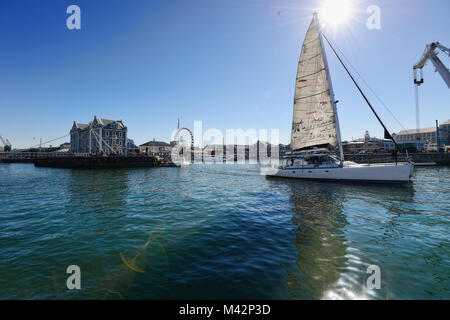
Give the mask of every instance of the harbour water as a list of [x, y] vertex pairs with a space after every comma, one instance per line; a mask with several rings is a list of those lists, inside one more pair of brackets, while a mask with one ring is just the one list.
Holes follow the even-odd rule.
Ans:
[[[258, 165], [193, 165], [181, 168], [154, 168], [87, 170], [36, 168], [31, 164], [2, 164], [0, 168], [0, 299], [198, 299], [424, 299], [450, 299], [450, 167], [416, 167], [412, 183], [405, 185], [372, 185], [328, 183], [266, 178], [260, 175]], [[77, 264], [81, 270], [81, 290], [68, 290], [66, 267]], [[381, 289], [367, 287], [369, 265], [379, 266]]]

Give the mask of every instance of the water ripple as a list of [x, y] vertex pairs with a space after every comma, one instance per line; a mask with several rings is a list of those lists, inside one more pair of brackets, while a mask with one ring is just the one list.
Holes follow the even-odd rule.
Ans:
[[[259, 167], [251, 165], [195, 165], [185, 168], [96, 170], [67, 170], [38, 168], [25, 164], [0, 165], [0, 298], [51, 299], [155, 298], [310, 299], [449, 299], [449, 284], [450, 172], [448, 167], [416, 168], [413, 184], [405, 186], [342, 185], [330, 183], [269, 179], [259, 175]], [[133, 272], [123, 262], [119, 253], [142, 249], [155, 226], [164, 224], [164, 232], [145, 248], [145, 273]], [[67, 265], [78, 264], [82, 271], [82, 290], [76, 292], [65, 289]], [[377, 264], [381, 271], [381, 289], [369, 289], [367, 267]]]

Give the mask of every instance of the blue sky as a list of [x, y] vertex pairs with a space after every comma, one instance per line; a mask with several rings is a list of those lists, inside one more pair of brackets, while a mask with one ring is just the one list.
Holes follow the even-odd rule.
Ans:
[[[67, 134], [74, 120], [85, 123], [93, 119], [94, 115], [111, 119], [123, 119], [129, 130], [129, 136], [140, 144], [152, 139], [168, 141], [179, 116], [183, 126], [193, 127], [194, 120], [202, 120], [204, 129], [217, 128], [225, 132], [225, 128], [279, 128], [282, 142], [289, 142], [297, 62], [302, 42], [313, 12], [320, 2], [313, 0], [182, 0], [152, 1], [140, 0], [118, 1], [43, 0], [39, 1], [0, 0], [0, 132], [8, 138], [15, 147], [26, 147]], [[353, 0], [356, 11], [350, 23], [337, 30], [324, 29], [406, 128], [415, 128], [415, 107], [412, 66], [420, 57], [426, 44], [436, 40], [450, 47], [449, 23], [450, 0]], [[382, 136], [383, 131], [331, 51], [326, 48], [336, 97], [339, 101], [339, 114], [343, 139], [362, 137], [366, 129], [374, 136]], [[449, 89], [429, 64], [424, 71], [425, 83], [420, 89], [422, 127], [434, 126], [434, 120], [445, 121], [450, 118]], [[66, 25], [66, 7], [75, 3], [81, 7], [82, 30], [67, 30]], [[403, 129], [366, 88], [362, 86], [392, 133]], [[368, 30], [365, 22], [369, 15], [364, 11], [371, 3], [381, 7], [381, 30]], [[443, 57], [443, 61], [450, 67], [450, 58]], [[57, 145], [69, 139], [65, 138], [52, 144]]]

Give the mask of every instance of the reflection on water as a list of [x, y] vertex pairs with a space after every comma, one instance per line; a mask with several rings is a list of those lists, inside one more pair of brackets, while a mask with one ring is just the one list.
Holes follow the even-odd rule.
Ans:
[[[372, 273], [368, 273], [368, 267], [373, 264], [383, 267], [383, 263], [377, 258], [358, 249], [359, 245], [352, 239], [348, 239], [348, 235], [352, 235], [357, 226], [349, 224], [348, 217], [359, 220], [356, 225], [361, 224], [373, 230], [383, 230], [374, 241], [388, 241], [389, 234], [396, 226], [396, 218], [402, 214], [416, 214], [414, 208], [406, 209], [414, 200], [414, 190], [412, 185], [402, 186], [376, 185], [376, 186], [311, 182], [303, 181], [284, 181], [290, 188], [292, 208], [293, 212], [292, 221], [295, 227], [296, 245], [298, 252], [297, 266], [298, 272], [287, 272], [288, 278], [286, 282], [294, 299], [380, 299], [396, 297], [389, 291], [389, 282], [382, 277], [382, 288], [377, 290], [368, 288], [367, 281]], [[363, 201], [368, 208], [372, 208], [372, 212], [368, 211], [352, 210], [348, 203]], [[377, 207], [393, 214], [378, 218]], [[390, 271], [383, 268], [383, 276], [389, 275]]]
[[302, 183], [291, 183], [292, 195], [291, 200], [294, 204], [292, 222], [296, 227], [295, 231], [296, 237], [296, 246], [298, 250], [297, 264], [300, 272], [300, 277], [295, 277], [291, 274], [288, 283], [294, 297], [315, 299], [320, 298], [320, 294], [336, 283], [346, 264], [345, 254], [346, 250], [344, 234], [342, 229], [346, 223], [346, 219], [342, 212], [343, 196], [338, 185], [330, 185], [325, 190], [321, 184]]

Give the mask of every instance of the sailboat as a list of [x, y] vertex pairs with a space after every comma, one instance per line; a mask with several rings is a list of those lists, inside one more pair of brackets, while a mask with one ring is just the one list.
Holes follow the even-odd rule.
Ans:
[[398, 145], [389, 132], [331, 44], [321, 31], [317, 13], [314, 13], [313, 18], [307, 32], [304, 40], [298, 65], [294, 102], [293, 122], [291, 137], [291, 153], [284, 158], [281, 165], [268, 168], [262, 168], [262, 174], [269, 176], [308, 179], [341, 181], [396, 183], [406, 183], [410, 180], [413, 170], [413, 165], [410, 161], [403, 163], [360, 164], [350, 161], [345, 162], [341, 138], [335, 98], [323, 43], [323, 37], [327, 41], [384, 129], [386, 138], [392, 140], [398, 149]]

